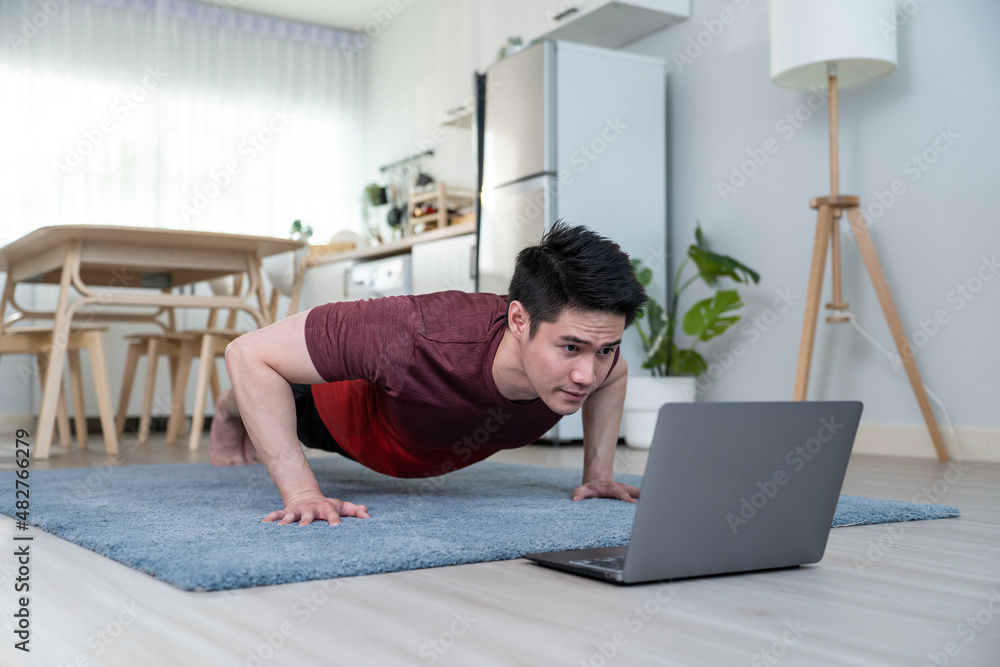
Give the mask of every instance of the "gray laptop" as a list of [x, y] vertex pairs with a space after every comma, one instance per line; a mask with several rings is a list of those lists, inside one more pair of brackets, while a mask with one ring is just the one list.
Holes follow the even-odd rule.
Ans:
[[529, 554], [525, 558], [561, 570], [623, 584], [791, 567], [818, 562], [823, 556], [862, 411], [862, 403], [854, 401], [665, 404], [660, 410], [628, 546]]

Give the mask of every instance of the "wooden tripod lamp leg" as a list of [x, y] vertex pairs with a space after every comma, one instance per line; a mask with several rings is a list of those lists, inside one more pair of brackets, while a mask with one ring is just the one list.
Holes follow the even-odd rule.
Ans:
[[796, 379], [793, 400], [802, 401], [806, 399], [811, 361], [824, 276], [828, 244], [831, 237], [833, 218], [831, 207], [822, 203], [819, 209], [804, 319], [797, 366]]
[[859, 207], [847, 208], [847, 214], [861, 255], [874, 287], [894, 340], [940, 461], [947, 461], [949, 456], [915, 364], [890, 292], [879, 262], [875, 248], [871, 240], [869, 231]]

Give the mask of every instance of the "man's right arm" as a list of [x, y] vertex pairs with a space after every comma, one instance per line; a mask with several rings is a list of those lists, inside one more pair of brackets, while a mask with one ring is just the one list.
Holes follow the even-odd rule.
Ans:
[[256, 451], [282, 496], [285, 509], [270, 513], [263, 521], [279, 520], [285, 524], [298, 520], [304, 525], [316, 520], [327, 520], [331, 525], [340, 523], [340, 516], [368, 517], [367, 507], [324, 497], [298, 441], [294, 400], [289, 383], [314, 384], [326, 381], [315, 368], [306, 346], [305, 333], [306, 311], [284, 319], [262, 329], [243, 334], [226, 348], [226, 364], [241, 417]]

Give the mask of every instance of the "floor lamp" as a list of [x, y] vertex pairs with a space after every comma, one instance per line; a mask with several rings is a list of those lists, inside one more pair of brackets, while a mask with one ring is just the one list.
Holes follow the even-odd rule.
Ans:
[[837, 102], [839, 89], [885, 76], [895, 69], [897, 57], [896, 40], [893, 20], [894, 4], [892, 0], [770, 0], [770, 65], [772, 81], [779, 86], [821, 92], [826, 87], [829, 111], [830, 167], [830, 195], [811, 199], [810, 208], [819, 209], [804, 320], [797, 366], [794, 400], [806, 400], [807, 390], [828, 246], [831, 252], [833, 301], [825, 306], [832, 312], [826, 319], [831, 323], [848, 322], [849, 318], [842, 313], [849, 305], [842, 300], [841, 281], [839, 220], [846, 215], [928, 429], [939, 459], [948, 461], [948, 454], [914, 361], [860, 207], [860, 197], [839, 193], [838, 132]]

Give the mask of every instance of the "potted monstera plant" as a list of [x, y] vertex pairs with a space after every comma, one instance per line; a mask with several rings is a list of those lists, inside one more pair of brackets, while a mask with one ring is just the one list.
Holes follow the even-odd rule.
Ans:
[[[629, 376], [624, 418], [626, 444], [633, 447], [648, 448], [651, 443], [659, 409], [665, 402], [692, 402], [695, 398], [697, 377], [709, 367], [697, 347], [723, 334], [741, 318], [738, 312], [743, 304], [737, 289], [723, 289], [723, 280], [746, 284], [760, 282], [758, 273], [731, 257], [714, 253], [709, 249], [699, 224], [695, 231], [695, 243], [689, 246], [686, 256], [678, 268], [665, 307], [652, 298], [634, 323], [645, 352], [642, 368], [651, 371], [649, 376]], [[699, 281], [713, 291], [712, 295], [697, 301], [681, 316], [678, 311], [681, 296], [690, 286]], [[653, 271], [638, 260], [633, 260], [636, 277], [644, 287], [652, 283]], [[687, 343], [678, 343], [678, 328], [688, 336]]]

